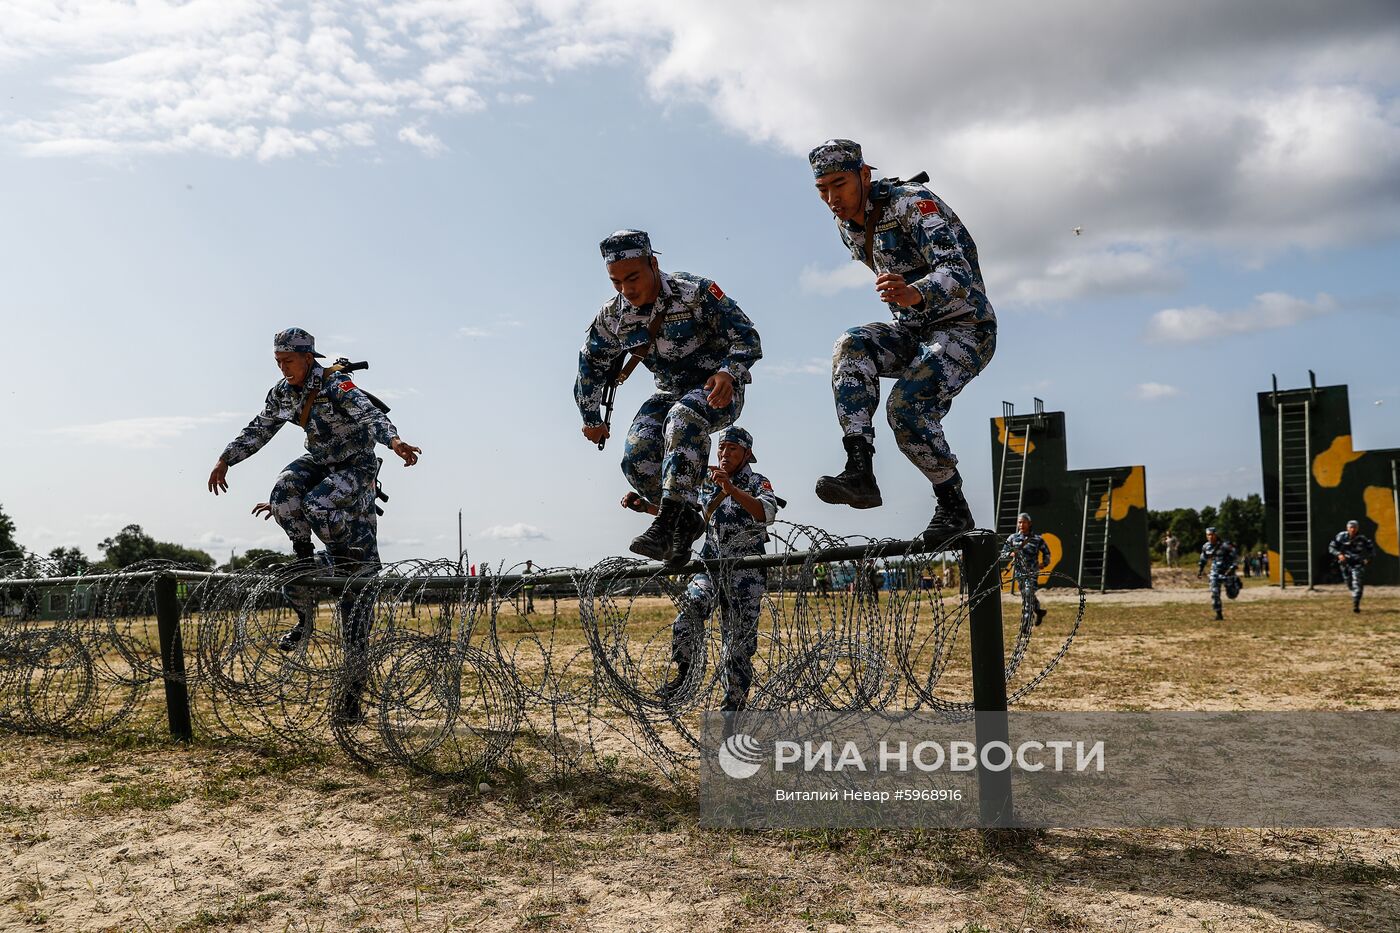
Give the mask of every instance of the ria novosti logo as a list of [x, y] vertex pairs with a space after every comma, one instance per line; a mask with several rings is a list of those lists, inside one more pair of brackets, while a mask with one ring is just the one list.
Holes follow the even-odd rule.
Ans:
[[753, 777], [761, 769], [763, 759], [761, 747], [758, 741], [745, 733], [733, 733], [720, 747], [718, 754], [718, 763], [726, 775], [735, 779], [745, 779]]

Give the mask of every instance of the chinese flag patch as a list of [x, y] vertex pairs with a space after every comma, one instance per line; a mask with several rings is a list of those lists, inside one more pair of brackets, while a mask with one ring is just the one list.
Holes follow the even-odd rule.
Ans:
[[347, 391], [356, 388], [353, 382], [348, 379], [346, 379], [340, 382], [339, 387], [342, 391]]
[[725, 294], [717, 284], [712, 282], [708, 288], [708, 290], [716, 300], [721, 300], [725, 298]]
[[766, 491], [773, 491], [773, 487], [769, 481], [766, 480], [761, 483], [761, 488]]
[[935, 214], [939, 213], [938, 207], [936, 201], [925, 199], [915, 203], [921, 215]]

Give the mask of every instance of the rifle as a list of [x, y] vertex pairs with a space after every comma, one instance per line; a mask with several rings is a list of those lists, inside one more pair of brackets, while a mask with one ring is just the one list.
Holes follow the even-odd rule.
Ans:
[[[370, 364], [366, 361], [352, 362], [347, 358], [341, 357], [336, 359], [332, 366], [326, 367], [326, 371], [330, 373], [338, 372], [347, 374], [368, 369]], [[391, 410], [389, 406], [373, 394], [361, 388], [372, 404], [382, 412], [388, 414]]]
[[[644, 347], [623, 352], [611, 364], [605, 381], [602, 404], [604, 415], [603, 425], [610, 431], [611, 420], [617, 388], [623, 383], [650, 352], [655, 343], [664, 319], [664, 309], [656, 308], [649, 322], [647, 330], [648, 340]], [[605, 435], [596, 445], [600, 451], [604, 449], [607, 438]]]

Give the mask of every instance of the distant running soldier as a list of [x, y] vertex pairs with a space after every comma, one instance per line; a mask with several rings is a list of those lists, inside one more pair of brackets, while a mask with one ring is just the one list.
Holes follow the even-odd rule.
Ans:
[[1179, 541], [1169, 530], [1162, 540], [1165, 555], [1166, 565], [1169, 569], [1175, 567], [1179, 551]]
[[808, 154], [819, 194], [835, 216], [840, 237], [854, 259], [864, 262], [875, 274], [875, 290], [888, 305], [894, 319], [851, 328], [835, 344], [832, 366], [832, 388], [847, 459], [843, 472], [817, 479], [816, 494], [825, 502], [867, 509], [883, 504], [873, 470], [874, 436], [873, 417], [879, 403], [881, 377], [896, 378], [885, 408], [898, 447], [931, 482], [938, 509], [921, 535], [924, 545], [936, 549], [976, 524], [963, 494], [957, 462], [941, 427], [955, 396], [989, 363], [995, 348], [997, 325], [979, 270], [976, 245], [954, 211], [922, 184], [926, 175], [906, 182], [893, 178], [874, 181], [859, 144], [836, 138], [816, 147]]
[[[208, 489], [216, 495], [228, 490], [227, 470], [259, 451], [289, 421], [305, 429], [305, 454], [287, 465], [274, 484], [268, 502], [254, 507], [254, 513], [272, 516], [288, 535], [298, 562], [309, 574], [315, 571], [313, 534], [324, 543], [333, 569], [347, 573], [352, 567], [379, 567], [375, 497], [379, 461], [375, 455], [376, 442], [389, 447], [408, 467], [417, 463], [421, 449], [403, 442], [388, 416], [345, 373], [329, 371], [316, 361], [324, 356], [316, 351], [314, 337], [301, 328], [290, 328], [274, 335], [274, 356], [284, 378], [268, 392], [264, 408], [223, 451], [208, 478]], [[289, 651], [312, 631], [317, 597], [309, 587], [292, 584], [283, 592], [298, 618], [295, 627], [284, 635], [280, 647]]]
[[1028, 513], [1023, 512], [1018, 515], [1017, 530], [1006, 539], [999, 560], [1010, 560], [1014, 578], [1021, 590], [1023, 601], [1022, 625], [1029, 625], [1033, 614], [1036, 627], [1042, 623], [1047, 612], [1039, 603], [1037, 596], [1039, 573], [1050, 565], [1051, 557], [1049, 549], [1042, 537], [1032, 531], [1032, 519]]
[[1228, 597], [1233, 600], [1238, 596], [1242, 584], [1236, 573], [1238, 554], [1234, 545], [1221, 539], [1214, 527], [1206, 528], [1207, 541], [1202, 549], [1196, 576], [1200, 578], [1206, 563], [1210, 564], [1209, 580], [1211, 597], [1216, 620], [1223, 620], [1223, 607], [1221, 599], [1221, 590], [1223, 585]]
[[[757, 629], [767, 582], [766, 569], [737, 569], [723, 563], [728, 559], [764, 553], [768, 526], [773, 523], [780, 504], [769, 480], [749, 467], [755, 460], [752, 437], [744, 428], [730, 427], [722, 433], [718, 447], [718, 465], [713, 467], [702, 492], [707, 528], [701, 559], [716, 562], [691, 578], [680, 611], [673, 622], [672, 659], [676, 666], [675, 674], [657, 693], [668, 701], [685, 687], [698, 654], [704, 650], [704, 625], [719, 605], [721, 622], [721, 682], [725, 692], [720, 710], [733, 713], [745, 708], [753, 679], [752, 658], [757, 648]], [[630, 492], [622, 504], [636, 510], [653, 511], [655, 506]]]
[[744, 387], [751, 382], [750, 367], [762, 357], [759, 336], [751, 321], [714, 281], [684, 272], [662, 273], [646, 232], [623, 229], [602, 240], [600, 246], [610, 279], [618, 294], [605, 303], [591, 324], [579, 357], [575, 399], [583, 420], [583, 436], [600, 447], [611, 434], [601, 410], [608, 387], [623, 382], [639, 363], [654, 374], [657, 391], [640, 407], [629, 429], [621, 466], [626, 479], [640, 498], [659, 505], [655, 521], [629, 546], [632, 552], [678, 567], [689, 560], [692, 545], [706, 527], [696, 504], [710, 452], [710, 435], [734, 423], [743, 407]]
[[1344, 531], [1337, 534], [1329, 544], [1329, 552], [1336, 557], [1343, 580], [1353, 597], [1353, 613], [1359, 613], [1361, 600], [1364, 592], [1364, 580], [1365, 568], [1373, 556], [1375, 549], [1373, 540], [1360, 533], [1358, 520], [1349, 520]]

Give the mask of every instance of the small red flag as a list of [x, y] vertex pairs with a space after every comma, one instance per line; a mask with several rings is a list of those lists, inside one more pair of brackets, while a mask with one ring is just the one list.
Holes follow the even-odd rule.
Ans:
[[721, 300], [725, 298], [725, 294], [717, 284], [712, 282], [709, 286], [708, 290], [717, 300]]
[[356, 388], [353, 382], [348, 379], [341, 381], [339, 386], [343, 392]]
[[922, 215], [935, 214], [939, 213], [938, 207], [936, 202], [928, 199], [917, 201], [916, 205]]

